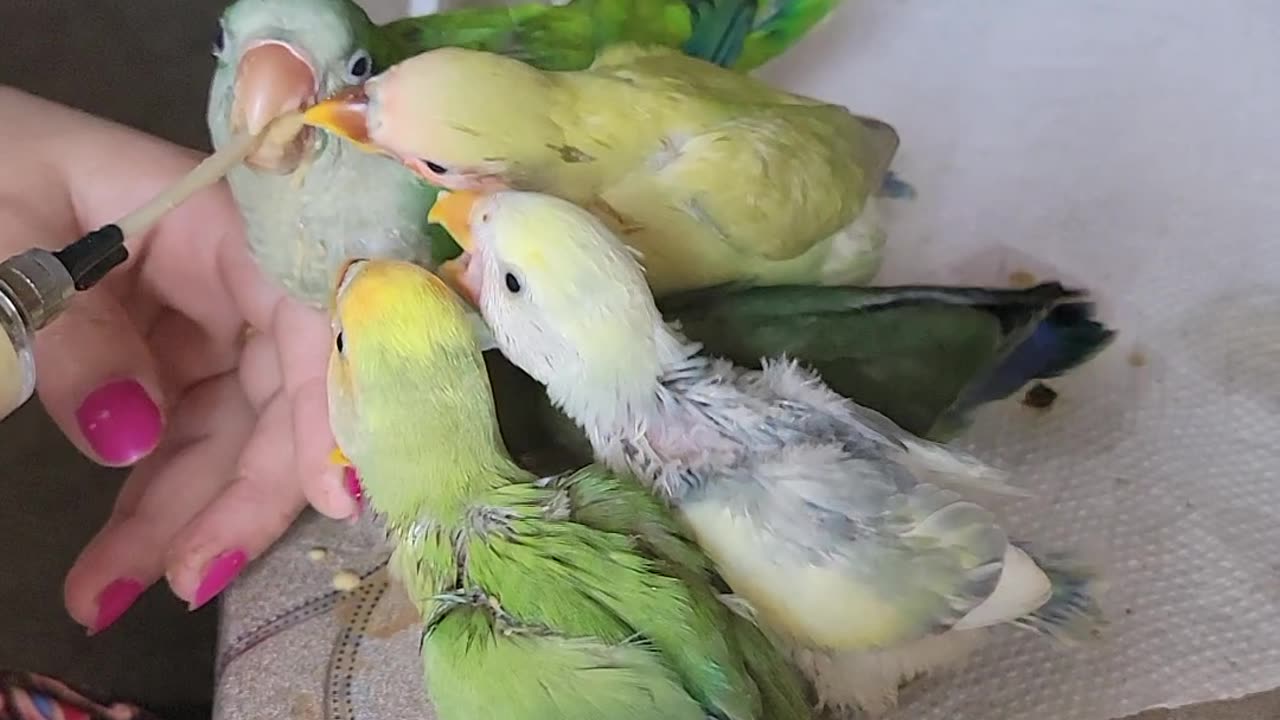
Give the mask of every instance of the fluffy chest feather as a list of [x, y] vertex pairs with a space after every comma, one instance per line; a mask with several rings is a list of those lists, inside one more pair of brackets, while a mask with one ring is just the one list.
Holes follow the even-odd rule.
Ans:
[[657, 411], [634, 429], [601, 432], [596, 438], [597, 451], [614, 466], [639, 473], [664, 497], [677, 503], [708, 491], [708, 486], [728, 481], [740, 493], [766, 484], [760, 474], [778, 463], [803, 462], [812, 466], [851, 460], [878, 461], [886, 457], [886, 439], [875, 434], [862, 439], [848, 421], [848, 411], [843, 400], [820, 384], [812, 373], [791, 362], [768, 362], [763, 371], [745, 371], [729, 363], [696, 357], [668, 373], [659, 387]]
[[[763, 372], [742, 371], [724, 363], [711, 363], [664, 385], [661, 419], [648, 424], [648, 431], [633, 437], [615, 437], [605, 445], [608, 461], [631, 469], [674, 505], [734, 591], [747, 599], [762, 620], [808, 645], [870, 647], [909, 632], [915, 620], [867, 578], [878, 571], [869, 557], [885, 558], [896, 551], [894, 515], [906, 489], [917, 484], [912, 476], [885, 456], [892, 448], [875, 435], [865, 436], [845, 420], [846, 407], [814, 382], [808, 373], [789, 363], [769, 364]], [[855, 617], [877, 618], [877, 622], [850, 622]]]

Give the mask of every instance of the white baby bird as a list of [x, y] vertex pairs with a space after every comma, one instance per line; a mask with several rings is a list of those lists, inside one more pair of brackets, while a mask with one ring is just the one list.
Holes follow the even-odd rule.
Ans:
[[1103, 623], [1088, 571], [1053, 556], [1035, 557], [1008, 537], [992, 513], [961, 493], [979, 487], [1008, 490], [1001, 473], [966, 454], [914, 437], [884, 417], [829, 390], [815, 374], [781, 357], [752, 372], [700, 354], [656, 309], [637, 256], [591, 214], [561, 199], [528, 192], [441, 193], [431, 213], [468, 252], [442, 270], [480, 310], [504, 355], [547, 387], [550, 398], [583, 428], [599, 460], [619, 471], [628, 471], [677, 509], [735, 594], [730, 603], [771, 632], [812, 680], [823, 707], [876, 714], [895, 706], [900, 683], [962, 658], [992, 626], [1009, 623], [1068, 640], [1091, 637]]

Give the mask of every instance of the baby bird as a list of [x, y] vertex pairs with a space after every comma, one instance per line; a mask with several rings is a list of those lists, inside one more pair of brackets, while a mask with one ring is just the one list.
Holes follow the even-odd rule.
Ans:
[[478, 307], [503, 354], [546, 387], [551, 401], [582, 427], [598, 460], [619, 472], [629, 472], [675, 509], [732, 589], [735, 608], [764, 627], [806, 672], [826, 708], [877, 714], [895, 705], [900, 682], [959, 659], [993, 626], [1008, 623], [1070, 641], [1092, 637], [1104, 621], [1094, 598], [1093, 573], [1059, 555], [1036, 556], [1008, 536], [995, 516], [964, 493], [977, 488], [1009, 491], [1003, 473], [968, 455], [911, 435], [878, 413], [855, 404], [827, 388], [814, 373], [785, 358], [766, 359], [757, 371], [706, 356], [658, 313], [638, 257], [594, 214], [554, 196], [528, 192], [443, 192], [432, 211], [466, 251], [444, 268], [454, 285]]

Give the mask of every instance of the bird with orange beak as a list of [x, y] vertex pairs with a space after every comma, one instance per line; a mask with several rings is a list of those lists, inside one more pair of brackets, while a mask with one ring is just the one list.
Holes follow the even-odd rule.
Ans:
[[547, 71], [504, 55], [454, 47], [434, 49], [399, 62], [364, 83], [362, 92], [349, 92], [324, 100], [307, 111], [304, 122], [398, 159], [429, 183], [451, 190], [519, 190], [550, 194], [589, 210], [644, 256], [650, 289], [658, 296], [725, 283], [830, 285], [865, 284], [880, 269], [886, 237], [874, 204], [898, 146], [898, 133], [886, 122], [854, 114], [844, 107], [780, 90], [757, 78], [664, 47], [621, 44], [604, 49], [586, 70]]
[[[425, 217], [434, 200], [435, 189], [392, 160], [368, 153], [324, 133], [305, 127], [292, 137], [266, 140], [227, 179], [244, 221], [249, 247], [259, 267], [295, 297], [312, 306], [324, 308], [342, 262], [352, 256], [397, 259], [431, 265], [434, 250], [446, 256], [457, 251], [443, 229], [429, 227]], [[222, 13], [213, 50], [217, 63], [210, 90], [207, 119], [214, 148], [221, 148], [243, 133], [258, 134], [276, 117], [303, 109], [319, 98], [372, 76], [377, 66], [404, 51], [389, 45], [370, 18], [350, 0], [237, 0]]]
[[[505, 53], [537, 67], [566, 69], [587, 67], [601, 47], [624, 40], [671, 46], [745, 72], [786, 51], [830, 13], [841, 0], [780, 0], [766, 6], [754, 0], [575, 0], [555, 5], [529, 1], [508, 7], [471, 8], [400, 19], [376, 26], [354, 0], [235, 0], [223, 13], [213, 53], [218, 61], [209, 98], [208, 122], [215, 148], [221, 148], [240, 133], [258, 133], [275, 117], [301, 108], [415, 54], [442, 46], [463, 46]], [[340, 263], [351, 256], [438, 262], [458, 252], [443, 230], [424, 221], [436, 191], [394, 161], [361, 151], [310, 127], [290, 137], [265, 141], [228, 179], [245, 220], [250, 247], [259, 265], [296, 297], [323, 307]], [[358, 94], [342, 95], [358, 105]]]

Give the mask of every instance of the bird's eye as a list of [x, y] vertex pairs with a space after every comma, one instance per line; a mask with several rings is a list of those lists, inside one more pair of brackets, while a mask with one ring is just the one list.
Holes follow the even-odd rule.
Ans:
[[226, 39], [225, 29], [220, 22], [218, 26], [216, 34], [213, 41], [212, 50], [212, 54], [218, 58], [225, 49]]
[[340, 330], [337, 334], [335, 338], [335, 346], [338, 353], [342, 353], [344, 349], [344, 341], [343, 334]]
[[422, 158], [422, 162], [428, 170], [437, 175], [444, 175], [448, 173], [448, 169], [439, 164]]
[[348, 60], [346, 68], [347, 82], [356, 83], [362, 82], [373, 74], [373, 63], [369, 52], [363, 49], [358, 49]]
[[507, 272], [504, 279], [506, 287], [511, 293], [515, 294], [520, 292], [522, 286], [518, 278], [512, 272]]

